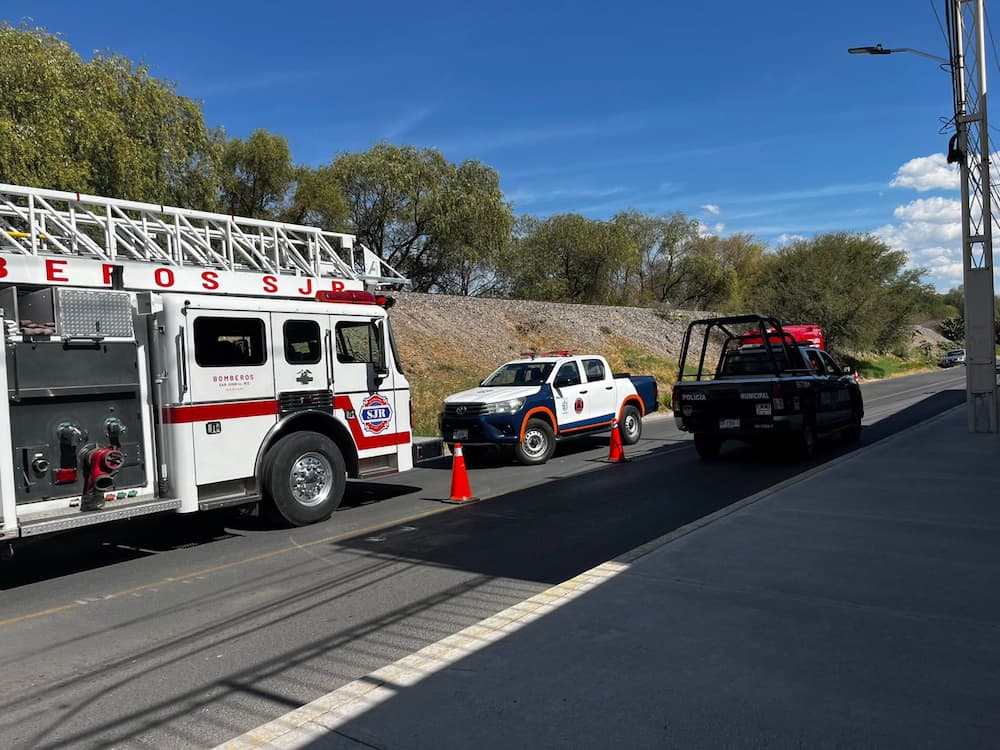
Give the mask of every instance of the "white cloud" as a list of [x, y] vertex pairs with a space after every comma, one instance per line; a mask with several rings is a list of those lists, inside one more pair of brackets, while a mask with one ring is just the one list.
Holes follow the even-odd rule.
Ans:
[[898, 169], [894, 178], [890, 183], [891, 187], [913, 188], [920, 192], [937, 189], [951, 190], [959, 188], [959, 177], [958, 168], [947, 163], [945, 155], [941, 154], [934, 154], [929, 156], [913, 158]]
[[803, 241], [807, 239], [804, 235], [783, 233], [778, 236], [777, 240], [778, 246], [784, 246], [799, 241]]
[[919, 199], [898, 207], [894, 211], [894, 216], [898, 219], [908, 222], [939, 222], [948, 223], [961, 220], [961, 201], [940, 197], [935, 197], [926, 199]]
[[720, 214], [721, 210], [719, 206], [714, 204], [707, 204], [700, 206], [710, 214], [718, 216]]
[[708, 225], [700, 221], [697, 222], [699, 236], [703, 237], [716, 236], [721, 236], [725, 230], [725, 223], [720, 222], [710, 225]]

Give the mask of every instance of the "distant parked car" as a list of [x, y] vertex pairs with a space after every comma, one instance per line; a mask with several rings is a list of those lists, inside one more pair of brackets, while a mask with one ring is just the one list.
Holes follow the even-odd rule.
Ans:
[[949, 367], [966, 364], [966, 349], [957, 349], [950, 351], [938, 361], [941, 367]]

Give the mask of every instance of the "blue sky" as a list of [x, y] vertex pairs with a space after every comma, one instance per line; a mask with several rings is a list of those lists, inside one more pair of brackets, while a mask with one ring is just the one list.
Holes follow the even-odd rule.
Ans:
[[[155, 76], [175, 80], [181, 93], [202, 101], [206, 122], [241, 137], [260, 127], [287, 137], [296, 162], [319, 165], [341, 152], [363, 150], [380, 140], [438, 148], [451, 161], [478, 159], [496, 168], [515, 212], [545, 216], [569, 211], [604, 219], [629, 206], [651, 213], [683, 212], [722, 236], [744, 231], [775, 247], [793, 238], [840, 230], [874, 232], [910, 253], [911, 263], [930, 269], [928, 279], [943, 291], [962, 282], [957, 175], [943, 164], [948, 135], [939, 133], [952, 108], [950, 77], [933, 62], [908, 54], [877, 57], [847, 55], [846, 47], [879, 43], [947, 56], [946, 42], [934, 11], [943, 16], [945, 0], [896, 0], [656, 2], [548, 2], [544, 0], [413, 2], [244, 2], [96, 3], [6, 0], [1, 17], [15, 24], [24, 18], [61, 36], [83, 55], [107, 49], [147, 63]], [[992, 54], [990, 76], [1000, 75]]]

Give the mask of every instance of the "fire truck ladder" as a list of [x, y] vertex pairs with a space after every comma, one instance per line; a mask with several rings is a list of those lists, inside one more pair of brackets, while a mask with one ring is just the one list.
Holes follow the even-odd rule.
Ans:
[[355, 243], [355, 236], [311, 227], [82, 194], [33, 188], [0, 183], [0, 251], [30, 256], [76, 256], [112, 263], [117, 261], [146, 262], [176, 267], [195, 266], [225, 271], [249, 271], [277, 275], [301, 275], [359, 280], [370, 290], [410, 288], [409, 281], [369, 249]]

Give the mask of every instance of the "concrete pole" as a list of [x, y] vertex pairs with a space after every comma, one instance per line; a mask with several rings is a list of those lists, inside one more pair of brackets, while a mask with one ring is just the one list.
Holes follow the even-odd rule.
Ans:
[[952, 24], [952, 68], [955, 99], [955, 119], [958, 153], [949, 155], [949, 161], [959, 161], [961, 182], [963, 249], [963, 269], [966, 335], [966, 364], [968, 423], [970, 432], [998, 432], [995, 332], [994, 327], [994, 286], [992, 260], [992, 201], [989, 168], [990, 153], [986, 95], [986, 59], [984, 39], [985, 22], [982, 0], [948, 0]]

